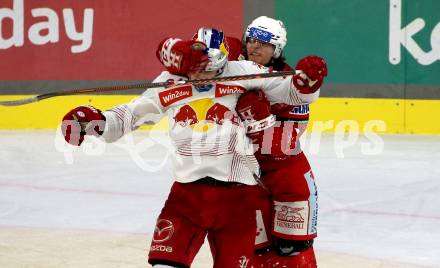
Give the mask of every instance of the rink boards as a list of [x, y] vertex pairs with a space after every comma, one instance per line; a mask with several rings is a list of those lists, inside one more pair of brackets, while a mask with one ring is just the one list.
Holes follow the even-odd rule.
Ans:
[[[281, 19], [287, 28], [288, 42], [282, 53], [293, 67], [301, 57], [312, 54], [324, 57], [328, 64], [329, 74], [321, 91], [321, 99], [312, 105], [310, 131], [361, 131], [373, 129], [385, 133], [440, 134], [440, 118], [436, 117], [440, 109], [440, 42], [440, 18], [437, 11], [440, 7], [440, 2], [436, 0], [354, 0], [349, 3], [335, 0], [320, 1], [258, 0], [233, 1], [228, 0], [202, 5], [189, 1], [151, 1], [133, 0], [128, 4], [122, 0], [109, 6], [105, 0], [64, 1], [46, 0], [39, 1], [9, 0], [0, 3], [0, 100], [6, 100], [71, 89], [100, 87], [110, 85], [139, 83], [153, 79], [164, 69], [156, 58], [155, 51], [159, 41], [166, 37], [190, 38], [200, 26], [221, 28], [227, 35], [241, 38], [244, 29], [256, 17], [264, 15]], [[114, 92], [123, 95], [67, 97], [48, 100], [22, 107], [10, 108], [0, 107], [0, 129], [37, 129], [56, 128], [65, 112], [78, 105], [90, 104], [102, 109], [128, 101], [141, 92]], [[165, 122], [156, 127], [166, 128]]]
[[[369, 131], [394, 134], [398, 133], [419, 134], [440, 134], [439, 118], [434, 115], [440, 114], [440, 100], [420, 100], [386, 99], [350, 98], [320, 98], [317, 102], [311, 105], [311, 123], [308, 131], [321, 132], [347, 131], [360, 132]], [[84, 95], [80, 96], [59, 97], [41, 101], [33, 104], [14, 107], [0, 107], [0, 129], [49, 129], [58, 127], [64, 114], [69, 110], [79, 105], [92, 105], [104, 110], [118, 104], [128, 102], [138, 95]], [[0, 95], [0, 100], [10, 100], [30, 97], [30, 95]], [[158, 124], [152, 127], [159, 130], [167, 130], [167, 122], [165, 118]]]

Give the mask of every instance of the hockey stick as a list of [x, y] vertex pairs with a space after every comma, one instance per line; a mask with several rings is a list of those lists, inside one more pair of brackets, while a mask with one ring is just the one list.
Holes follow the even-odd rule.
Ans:
[[155, 83], [151, 82], [138, 84], [101, 87], [82, 89], [77, 89], [47, 93], [23, 99], [7, 101], [0, 101], [0, 106], [18, 106], [36, 102], [46, 99], [59, 96], [76, 95], [90, 93], [99, 93], [115, 91], [121, 91], [133, 89], [141, 89], [161, 87], [170, 87], [186, 85], [200, 85], [221, 82], [257, 79], [273, 77], [286, 76], [295, 74], [295, 71], [286, 71], [284, 72], [278, 72], [255, 74], [221, 77], [216, 77], [209, 79], [189, 80], [160, 82]]

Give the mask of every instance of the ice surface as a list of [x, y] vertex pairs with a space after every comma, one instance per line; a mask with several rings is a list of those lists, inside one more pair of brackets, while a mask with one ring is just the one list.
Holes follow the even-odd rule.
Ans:
[[[59, 258], [65, 267], [75, 266], [66, 255], [51, 253], [45, 261], [44, 256], [55, 247], [43, 247], [60, 239], [60, 243], [76, 245], [74, 232], [84, 234], [83, 239], [100, 236], [94, 242], [116, 244], [108, 240], [111, 234], [120, 234], [129, 237], [139, 235], [138, 241], [128, 240], [123, 245], [141, 243], [145, 246], [132, 254], [145, 254], [138, 259], [143, 262], [148, 246], [148, 240], [154, 228], [155, 219], [161, 208], [172, 182], [171, 166], [167, 157], [169, 145], [166, 135], [155, 133], [150, 137], [147, 132], [140, 132], [115, 144], [104, 144], [92, 139], [79, 149], [66, 145], [56, 131], [0, 131], [0, 253], [0, 266], [23, 267], [20, 263], [47, 263]], [[440, 136], [381, 136], [382, 145], [376, 142], [374, 150], [368, 150], [369, 146], [373, 146], [372, 140], [362, 136], [350, 143], [333, 135], [324, 135], [318, 139], [309, 137], [304, 141], [306, 153], [314, 171], [319, 192], [319, 215], [318, 238], [315, 245], [321, 267], [335, 267], [327, 256], [347, 256], [357, 263], [346, 267], [409, 267], [415, 265], [440, 268]], [[209, 267], [209, 251], [204, 247], [194, 267]], [[40, 256], [30, 261], [28, 255], [20, 255], [23, 248], [30, 250], [39, 248], [43, 252], [33, 251], [33, 257]], [[36, 238], [44, 236], [48, 238], [32, 246]], [[26, 233], [27, 240], [19, 236]], [[19, 259], [13, 263], [12, 255]], [[123, 264], [114, 267], [131, 267]], [[113, 267], [107, 263], [104, 267]], [[63, 237], [71, 240], [63, 241]]]

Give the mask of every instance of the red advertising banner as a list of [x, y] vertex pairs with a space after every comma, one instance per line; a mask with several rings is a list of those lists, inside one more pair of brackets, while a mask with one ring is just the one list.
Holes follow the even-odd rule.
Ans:
[[198, 28], [202, 26], [220, 28], [228, 35], [241, 37], [243, 6], [242, 1], [231, 0], [219, 1], [189, 1], [165, 0], [157, 1], [135, 0], [84, 0], [80, 1], [68, 0], [0, 0], [0, 80], [132, 80], [151, 79], [158, 75], [162, 69], [155, 56], [156, 47], [163, 38], [170, 36], [190, 39]]

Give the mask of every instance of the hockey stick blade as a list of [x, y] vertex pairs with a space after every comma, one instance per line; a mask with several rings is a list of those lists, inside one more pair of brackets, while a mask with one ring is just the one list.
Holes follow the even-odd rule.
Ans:
[[49, 98], [60, 96], [65, 96], [95, 93], [99, 93], [117, 91], [121, 91], [133, 89], [142, 89], [162, 87], [170, 87], [188, 85], [201, 85], [219, 82], [235, 81], [244, 80], [259, 79], [283, 76], [287, 76], [295, 74], [295, 71], [286, 71], [284, 72], [277, 72], [254, 74], [233, 76], [221, 77], [215, 77], [210, 79], [188, 80], [183, 80], [175, 82], [171, 81], [155, 83], [151, 82], [138, 84], [114, 86], [83, 89], [77, 89], [47, 93], [23, 99], [7, 101], [0, 101], [0, 106], [18, 106], [32, 103]]

